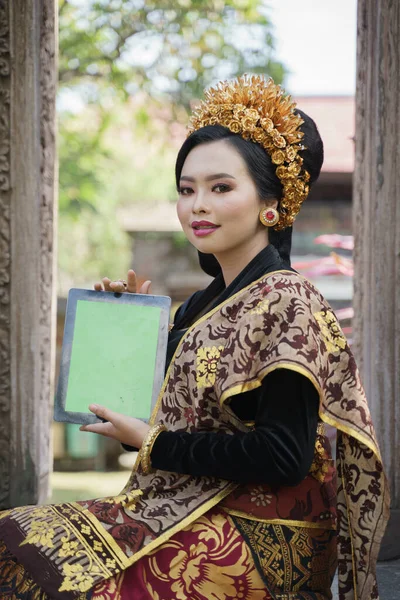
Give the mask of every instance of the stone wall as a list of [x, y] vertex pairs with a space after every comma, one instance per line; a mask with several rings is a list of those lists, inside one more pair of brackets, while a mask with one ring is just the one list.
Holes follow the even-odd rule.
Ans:
[[52, 0], [0, 0], [0, 508], [44, 501], [47, 495], [50, 465], [50, 401], [53, 385], [55, 301], [54, 268], [55, 212], [54, 194], [55, 184], [55, 103], [56, 77], [56, 3]]
[[356, 116], [356, 163], [354, 189], [355, 276], [354, 281], [354, 349], [361, 371], [391, 489], [392, 501], [392, 518], [382, 550], [382, 558], [392, 558], [400, 556], [400, 335], [400, 176], [400, 3], [396, 0], [358, 0], [358, 58]]

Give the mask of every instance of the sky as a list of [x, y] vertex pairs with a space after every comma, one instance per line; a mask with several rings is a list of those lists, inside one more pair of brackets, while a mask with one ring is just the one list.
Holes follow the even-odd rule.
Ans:
[[283, 62], [291, 72], [285, 82], [285, 89], [296, 96], [305, 95], [353, 95], [355, 91], [356, 63], [356, 20], [357, 0], [266, 0], [269, 15], [275, 28], [276, 48], [276, 58]]

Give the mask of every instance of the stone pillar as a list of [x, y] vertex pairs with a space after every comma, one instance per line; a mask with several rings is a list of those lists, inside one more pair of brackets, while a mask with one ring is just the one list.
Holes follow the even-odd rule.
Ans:
[[55, 180], [55, 104], [56, 82], [56, 0], [0, 0], [0, 508], [45, 501], [48, 491], [48, 479], [51, 468], [50, 445], [50, 401], [53, 390], [53, 380], [56, 289], [54, 278], [56, 207], [54, 200]]
[[400, 387], [400, 2], [396, 0], [358, 0], [358, 39], [357, 58], [358, 62], [356, 104], [356, 161], [354, 191], [355, 275], [354, 288], [354, 349], [363, 377], [391, 490], [392, 500], [392, 516], [382, 548], [381, 558], [388, 559], [400, 556]]

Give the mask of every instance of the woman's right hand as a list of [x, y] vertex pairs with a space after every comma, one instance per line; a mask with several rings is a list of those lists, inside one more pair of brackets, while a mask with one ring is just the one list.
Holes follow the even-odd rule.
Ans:
[[104, 277], [101, 282], [93, 284], [96, 291], [104, 291], [122, 293], [126, 292], [130, 293], [149, 294], [151, 282], [150, 280], [145, 281], [137, 292], [137, 287], [136, 274], [131, 268], [127, 275], [127, 281], [121, 280], [112, 281], [108, 278]]

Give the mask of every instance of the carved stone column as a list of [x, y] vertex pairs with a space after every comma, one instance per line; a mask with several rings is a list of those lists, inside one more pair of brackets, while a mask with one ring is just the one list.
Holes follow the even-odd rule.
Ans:
[[356, 115], [356, 161], [354, 197], [355, 271], [354, 294], [354, 346], [373, 416], [392, 495], [392, 516], [382, 548], [381, 558], [386, 559], [400, 556], [400, 298], [400, 4], [398, 0], [358, 0], [358, 61]]
[[56, 0], [0, 0], [0, 508], [44, 501], [48, 491], [48, 478], [51, 467], [50, 450], [50, 400], [53, 388], [55, 301], [54, 267], [55, 215], [55, 102], [56, 80]]

